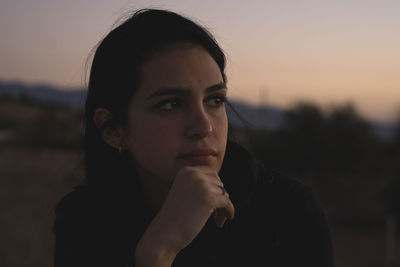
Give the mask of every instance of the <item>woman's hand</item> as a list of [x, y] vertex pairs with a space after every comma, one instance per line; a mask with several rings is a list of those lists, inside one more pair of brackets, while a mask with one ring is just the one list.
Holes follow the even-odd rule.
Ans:
[[233, 219], [235, 210], [228, 193], [225, 193], [220, 189], [224, 186], [216, 171], [206, 166], [188, 166], [181, 169], [176, 176], [165, 201], [163, 205], [143, 235], [136, 249], [136, 259], [138, 264], [143, 259], [152, 259], [154, 266], [170, 266], [178, 253], [184, 248], [191, 243], [201, 230], [212, 214], [216, 222], [217, 226], [222, 227], [227, 218]]
[[164, 226], [169, 235], [172, 234], [171, 240], [175, 247], [181, 250], [188, 245], [194, 239], [204, 226], [209, 218], [213, 214], [218, 226], [222, 227], [227, 218], [233, 219], [235, 210], [228, 193], [223, 194], [222, 188], [223, 184], [215, 170], [205, 166], [191, 167], [185, 167], [179, 171], [164, 203], [155, 220], [161, 219]]

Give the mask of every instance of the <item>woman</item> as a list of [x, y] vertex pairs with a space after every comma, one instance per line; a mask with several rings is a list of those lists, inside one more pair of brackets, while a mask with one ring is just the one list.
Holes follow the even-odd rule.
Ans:
[[214, 39], [204, 28], [177, 14], [161, 10], [140, 10], [121, 25], [109, 33], [97, 48], [92, 64], [86, 106], [85, 142], [87, 183], [66, 196], [57, 206], [55, 261], [55, 266], [332, 266], [332, 260], [329, 233], [324, 215], [307, 187], [295, 181], [283, 178], [261, 167], [244, 149], [228, 140], [228, 122], [225, 109], [227, 91], [224, 54]]

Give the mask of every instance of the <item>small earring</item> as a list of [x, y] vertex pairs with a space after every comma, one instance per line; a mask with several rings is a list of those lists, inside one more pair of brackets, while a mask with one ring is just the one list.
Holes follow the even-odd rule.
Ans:
[[123, 146], [121, 142], [118, 146], [118, 151], [121, 155], [122, 154], [123, 148]]

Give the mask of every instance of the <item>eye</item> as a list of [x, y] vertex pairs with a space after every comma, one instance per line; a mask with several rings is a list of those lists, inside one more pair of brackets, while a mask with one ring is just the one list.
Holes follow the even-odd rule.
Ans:
[[168, 99], [161, 102], [155, 105], [157, 106], [154, 106], [158, 109], [169, 111], [170, 111], [177, 107], [181, 105], [181, 103], [180, 99], [176, 99], [177, 98], [173, 99]]
[[206, 99], [206, 103], [208, 106], [216, 108], [219, 107], [223, 106], [227, 99], [225, 95], [213, 95]]

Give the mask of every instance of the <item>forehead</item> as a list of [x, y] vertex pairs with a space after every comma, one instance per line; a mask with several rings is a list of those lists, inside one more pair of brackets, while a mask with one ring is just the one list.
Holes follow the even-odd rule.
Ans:
[[187, 44], [182, 44], [178, 45], [172, 45], [155, 54], [147, 61], [144, 64], [141, 71], [141, 85], [137, 93], [140, 94], [148, 94], [158, 89], [165, 87], [200, 89], [204, 89], [212, 85], [223, 82], [222, 74], [217, 64], [210, 54], [203, 48], [197, 45]]

